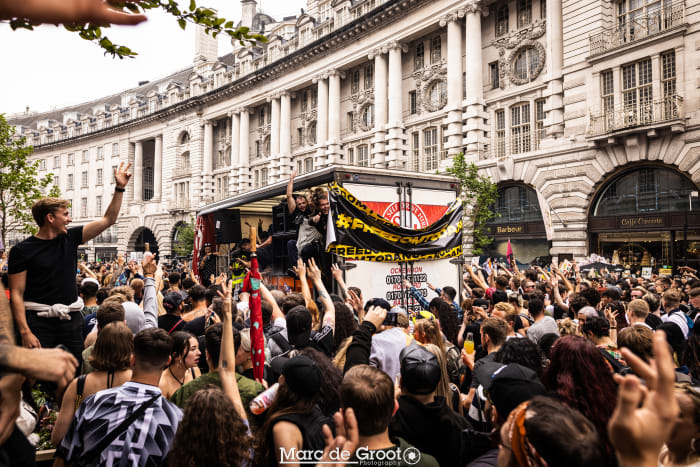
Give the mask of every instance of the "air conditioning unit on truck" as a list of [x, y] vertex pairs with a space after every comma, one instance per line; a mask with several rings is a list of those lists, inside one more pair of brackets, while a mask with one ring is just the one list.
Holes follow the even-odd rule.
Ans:
[[[336, 284], [331, 284], [330, 263], [338, 263], [344, 271], [346, 285], [360, 287], [366, 300], [375, 297], [384, 298], [394, 305], [416, 310], [420, 307], [403, 286], [403, 279], [409, 279], [428, 301], [437, 296], [426, 284], [430, 283], [437, 287], [451, 286], [460, 291], [460, 272], [458, 266], [450, 262], [450, 256], [457, 254], [456, 243], [461, 253], [461, 231], [455, 235], [455, 220], [459, 218], [459, 229], [461, 229], [461, 216], [454, 209], [459, 187], [458, 181], [454, 177], [424, 174], [419, 177], [414, 173], [393, 170], [343, 166], [334, 166], [297, 176], [294, 182], [294, 192], [298, 193], [319, 187], [342, 194], [381, 217], [379, 229], [366, 224], [360, 219], [347, 223], [363, 225], [358, 232], [367, 235], [379, 234], [384, 237], [385, 245], [401, 248], [409, 254], [401, 261], [391, 261], [395, 256], [373, 255], [372, 261], [359, 259], [362, 255], [348, 255], [324, 254], [325, 278], [335, 291]], [[203, 207], [198, 213], [194, 255], [195, 263], [205, 242], [214, 244], [219, 256], [218, 265], [230, 264], [229, 256], [241, 238], [248, 237], [249, 226], [257, 226], [262, 219], [262, 231], [270, 233], [273, 262], [266, 275], [272, 286], [299, 289], [299, 282], [288, 275], [287, 241], [295, 238], [295, 231], [288, 218], [286, 191], [288, 179]], [[452, 235], [450, 255], [441, 259], [422, 259], [425, 248], [416, 246], [424, 238], [408, 238], [416, 233], [427, 232], [438, 222], [444, 222], [451, 211], [453, 224], [435, 233], [434, 237]], [[343, 204], [331, 202], [331, 213], [335, 223], [343, 213], [340, 225], [351, 216], [342, 212]], [[403, 229], [392, 229], [386, 220]], [[363, 216], [368, 212], [361, 209], [359, 213]], [[345, 247], [335, 251], [346, 252]]]

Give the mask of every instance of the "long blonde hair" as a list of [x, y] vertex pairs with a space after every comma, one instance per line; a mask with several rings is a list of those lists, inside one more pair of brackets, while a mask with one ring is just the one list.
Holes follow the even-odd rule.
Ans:
[[440, 348], [441, 352], [446, 352], [446, 348], [438, 320], [436, 319], [420, 319], [415, 321], [414, 328], [414, 334], [421, 337], [425, 341], [424, 344], [433, 344]]
[[435, 393], [436, 396], [444, 397], [446, 404], [450, 409], [454, 409], [453, 404], [453, 394], [450, 388], [450, 381], [447, 373], [445, 352], [438, 346], [432, 343], [428, 343], [424, 345], [426, 349], [437, 357], [441, 370], [441, 378]]

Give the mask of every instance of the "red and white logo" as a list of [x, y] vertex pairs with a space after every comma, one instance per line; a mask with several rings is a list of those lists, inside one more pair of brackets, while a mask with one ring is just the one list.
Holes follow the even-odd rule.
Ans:
[[[394, 202], [387, 207], [382, 214], [383, 217], [400, 226], [402, 217], [409, 209], [408, 203], [404, 203]], [[415, 229], [421, 229], [429, 226], [430, 224], [428, 218], [420, 205], [414, 203], [411, 204], [410, 217], [410, 228]]]

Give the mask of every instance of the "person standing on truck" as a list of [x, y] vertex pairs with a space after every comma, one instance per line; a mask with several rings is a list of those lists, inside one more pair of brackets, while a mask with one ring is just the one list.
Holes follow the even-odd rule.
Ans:
[[[302, 258], [306, 263], [311, 258], [315, 258], [319, 265], [323, 264], [321, 254], [323, 253], [326, 239], [328, 217], [330, 210], [330, 204], [328, 194], [325, 190], [319, 188], [313, 193], [312, 198], [317, 211], [313, 215], [308, 218], [308, 225], [312, 228], [309, 232], [309, 236], [314, 238], [298, 249]], [[300, 247], [298, 242], [297, 247]]]
[[201, 260], [199, 266], [200, 276], [204, 287], [209, 287], [211, 283], [210, 277], [216, 273], [216, 256], [211, 252], [211, 243], [204, 243], [204, 249], [205, 255]]
[[[299, 253], [297, 247], [297, 243], [299, 238], [300, 228], [304, 221], [312, 214], [310, 205], [305, 195], [300, 193], [293, 193], [294, 180], [297, 174], [295, 169], [291, 175], [286, 189], [287, 207], [290, 220], [295, 229], [296, 237], [287, 241], [287, 246], [289, 265], [296, 265]], [[287, 271], [293, 276], [293, 269], [291, 266]]]

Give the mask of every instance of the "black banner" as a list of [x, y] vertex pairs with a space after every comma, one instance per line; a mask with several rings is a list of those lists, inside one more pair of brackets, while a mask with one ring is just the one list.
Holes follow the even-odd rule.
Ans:
[[335, 228], [335, 241], [330, 237], [327, 251], [349, 259], [382, 262], [405, 262], [449, 258], [462, 255], [462, 203], [457, 199], [448, 209], [440, 220], [425, 228], [414, 230], [400, 227], [373, 211], [345, 189], [334, 182], [330, 187], [330, 197], [333, 208], [333, 220]]

